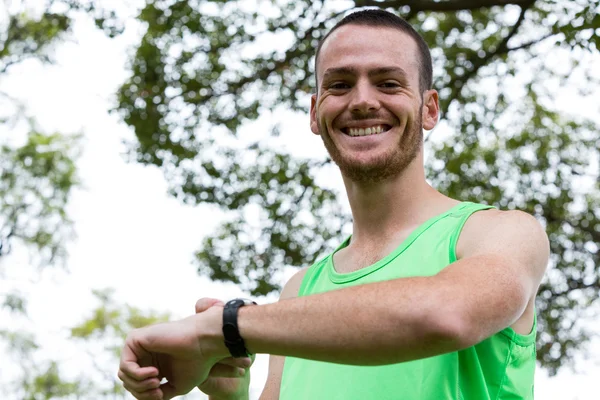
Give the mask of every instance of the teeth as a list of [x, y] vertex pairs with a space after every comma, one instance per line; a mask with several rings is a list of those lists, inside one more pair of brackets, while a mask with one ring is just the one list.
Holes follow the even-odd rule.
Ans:
[[367, 128], [349, 128], [347, 133], [351, 136], [364, 136], [381, 133], [385, 129], [380, 125], [376, 126], [375, 126]]

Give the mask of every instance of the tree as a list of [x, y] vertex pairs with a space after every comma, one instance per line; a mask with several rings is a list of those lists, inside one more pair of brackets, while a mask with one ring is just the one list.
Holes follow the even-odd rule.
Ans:
[[[80, 149], [79, 136], [41, 132], [34, 118], [30, 117], [24, 104], [0, 89], [0, 152], [0, 257], [5, 257], [10, 251], [14, 240], [34, 248], [38, 266], [60, 264], [65, 261], [65, 243], [73, 235], [72, 224], [64, 211], [71, 191], [79, 185], [75, 165]], [[49, 0], [41, 8], [21, 2], [13, 6], [6, 4], [8, 15], [0, 21], [0, 82], [9, 75], [10, 71], [27, 60], [34, 60], [46, 64], [52, 64], [52, 51], [55, 45], [67, 39], [74, 13], [83, 11], [93, 13], [97, 25], [103, 28], [108, 35], [115, 35], [121, 31], [113, 13], [98, 8], [91, 2], [72, 0]]]
[[94, 295], [99, 303], [98, 307], [90, 312], [89, 317], [71, 329], [71, 339], [80, 342], [86, 349], [89, 356], [89, 370], [96, 370], [96, 376], [101, 375], [101, 379], [90, 386], [85, 393], [88, 399], [93, 393], [95, 398], [125, 398], [125, 391], [121, 382], [117, 380], [115, 372], [115, 365], [118, 365], [121, 350], [127, 334], [133, 330], [144, 326], [169, 320], [171, 316], [167, 313], [160, 313], [152, 310], [144, 311], [138, 308], [116, 302], [114, 298], [114, 293], [111, 289], [95, 290]]
[[[35, 120], [27, 115], [26, 106], [0, 89], [0, 186], [0, 261], [4, 261], [10, 253], [15, 243], [30, 248], [34, 264], [41, 266], [64, 263], [65, 257], [65, 242], [73, 236], [72, 223], [64, 210], [71, 190], [79, 184], [75, 167], [78, 150], [78, 137], [55, 133], [47, 134], [38, 129]], [[0, 84], [14, 67], [29, 59], [36, 59], [46, 63], [50, 61], [49, 48], [69, 30], [70, 19], [64, 15], [47, 11], [39, 18], [32, 18], [22, 9], [12, 12], [0, 21]], [[39, 398], [41, 387], [45, 388], [45, 396], [60, 397], [78, 391], [78, 383], [62, 381], [55, 362], [41, 363], [32, 358], [38, 347], [35, 337], [28, 332], [12, 329], [0, 331], [0, 335], [8, 353], [15, 355], [16, 365], [29, 373], [18, 378], [19, 383], [17, 391], [23, 398]], [[3, 284], [0, 293], [0, 308], [12, 313], [13, 321], [26, 316], [27, 302], [20, 292], [7, 284]], [[3, 281], [7, 273], [5, 265], [0, 264]]]
[[[445, 138], [428, 139], [427, 145], [432, 154], [427, 175], [434, 186], [452, 197], [525, 210], [538, 218], [546, 228], [552, 243], [551, 268], [541, 287], [537, 305], [539, 316], [538, 359], [552, 374], [569, 362], [588, 336], [578, 319], [597, 300], [600, 288], [600, 194], [597, 171], [589, 167], [599, 156], [600, 141], [598, 121], [560, 112], [553, 101], [555, 94], [569, 86], [592, 91], [598, 88], [598, 75], [584, 61], [599, 51], [599, 1], [572, 0], [450, 0], [446, 1], [362, 0], [343, 2], [305, 1], [260, 1], [256, 10], [236, 1], [150, 0], [137, 16], [147, 29], [130, 61], [131, 76], [118, 91], [117, 111], [137, 135], [131, 145], [131, 157], [140, 163], [160, 166], [170, 184], [170, 194], [189, 204], [215, 204], [232, 213], [213, 236], [206, 238], [197, 254], [198, 272], [216, 280], [240, 283], [253, 295], [265, 295], [280, 288], [276, 272], [284, 266], [308, 265], [340, 240], [340, 230], [349, 220], [336, 200], [335, 190], [317, 184], [316, 177], [329, 160], [303, 159], [286, 154], [262, 141], [246, 147], [217, 140], [218, 135], [243, 141], [240, 127], [264, 114], [284, 109], [306, 113], [314, 83], [313, 57], [319, 38], [353, 7], [378, 6], [394, 12], [413, 23], [431, 46], [434, 60], [435, 88], [439, 89]], [[289, 42], [283, 50], [266, 46], [275, 34]], [[570, 79], [575, 75], [586, 78], [585, 83]], [[273, 126], [272, 137], [280, 132]]]
[[4, 385], [0, 392], [7, 396], [12, 395], [19, 399], [33, 400], [63, 398], [84, 393], [88, 386], [81, 380], [71, 380], [61, 376], [57, 362], [45, 360], [41, 362], [37, 359], [36, 354], [40, 347], [33, 335], [23, 332], [14, 332], [1, 330], [0, 336], [7, 345], [8, 360], [12, 361], [11, 375], [11, 383]]
[[[28, 116], [25, 106], [5, 92], [0, 91], [0, 126], [3, 134], [0, 139], [0, 258], [8, 254], [15, 239], [26, 245], [35, 247], [39, 266], [64, 261], [64, 241], [72, 235], [71, 224], [64, 211], [70, 190], [78, 184], [74, 163], [77, 153], [77, 138], [65, 136], [58, 133], [46, 134], [39, 130], [34, 119]], [[6, 77], [11, 69], [29, 59], [36, 59], [46, 63], [50, 61], [49, 48], [69, 30], [70, 20], [67, 16], [47, 11], [38, 19], [29, 17], [23, 10], [8, 15], [8, 19], [0, 21], [0, 79]], [[12, 137], [6, 134], [12, 130]]]
[[[56, 132], [43, 132], [22, 102], [4, 91], [0, 85], [0, 261], [5, 261], [15, 246], [22, 246], [28, 248], [34, 267], [61, 266], [66, 262], [66, 244], [74, 235], [73, 225], [66, 211], [70, 193], [80, 184], [75, 164], [80, 151], [80, 135], [69, 135]], [[20, 65], [27, 61], [35, 60], [44, 64], [52, 63], [52, 51], [55, 45], [67, 39], [75, 11], [95, 12], [97, 24], [103, 26], [108, 34], [117, 34], [119, 26], [114, 23], [111, 14], [98, 9], [91, 3], [52, 0], [43, 5], [21, 2], [5, 3], [7, 14], [0, 12], [0, 84]], [[10, 371], [16, 378], [11, 385], [3, 385], [3, 393], [23, 399], [39, 399], [62, 398], [87, 392], [89, 388], [85, 380], [71, 380], [63, 376], [56, 361], [40, 360], [37, 354], [39, 346], [34, 335], [20, 328], [0, 329], [0, 344], [4, 345], [7, 354], [14, 356]], [[27, 300], [5, 280], [9, 264], [1, 263], [0, 268], [0, 311], [5, 317], [10, 311], [13, 323], [25, 319], [27, 312]]]
[[11, 374], [15, 378], [0, 391], [4, 397], [34, 400], [65, 398], [126, 399], [125, 390], [115, 374], [115, 367], [118, 363], [121, 348], [126, 336], [131, 330], [154, 323], [163, 322], [170, 318], [169, 314], [152, 311], [143, 311], [138, 308], [118, 303], [114, 298], [114, 292], [109, 289], [93, 291], [98, 305], [80, 323], [70, 329], [69, 342], [76, 347], [79, 352], [88, 356], [78, 362], [78, 369], [75, 377], [64, 376], [65, 359], [60, 361], [40, 359], [38, 352], [42, 349], [32, 334], [0, 330], [0, 335], [7, 344], [8, 355], [12, 362]]

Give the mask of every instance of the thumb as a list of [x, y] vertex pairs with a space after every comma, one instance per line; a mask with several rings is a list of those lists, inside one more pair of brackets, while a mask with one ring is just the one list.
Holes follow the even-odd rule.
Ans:
[[195, 307], [195, 312], [197, 313], [201, 313], [214, 306], [224, 306], [224, 303], [220, 300], [212, 298], [201, 298], [196, 302]]

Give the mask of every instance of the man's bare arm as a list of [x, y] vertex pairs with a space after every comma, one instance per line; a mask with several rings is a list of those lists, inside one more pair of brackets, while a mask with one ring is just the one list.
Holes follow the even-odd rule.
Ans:
[[[548, 241], [539, 224], [531, 217], [521, 213], [486, 214], [490, 216], [479, 229], [465, 227], [477, 240], [466, 240], [461, 247], [461, 259], [433, 277], [406, 278], [357, 286], [316, 295], [286, 299], [272, 305], [243, 307], [239, 311], [238, 325], [250, 351], [351, 364], [373, 365], [399, 362], [427, 357], [471, 346], [521, 319], [537, 290], [548, 260]], [[229, 355], [222, 333], [222, 308], [216, 305], [203, 312], [178, 321], [153, 325], [135, 330], [128, 335], [121, 357], [119, 376], [138, 399], [149, 399], [159, 397], [166, 399], [189, 392], [200, 382], [204, 382], [214, 366]], [[158, 376], [166, 376], [169, 381], [156, 388]], [[278, 385], [281, 375], [273, 370]]]
[[486, 225], [477, 231], [477, 240], [467, 241], [462, 250], [461, 259], [434, 276], [406, 278], [357, 286], [321, 294], [285, 300], [269, 305], [241, 308], [239, 316], [240, 332], [251, 352], [292, 356], [348, 364], [373, 365], [393, 363], [428, 357], [469, 347], [510, 325], [519, 319], [537, 290], [548, 261], [548, 240], [538, 222], [527, 214], [516, 212], [494, 212], [482, 223]]

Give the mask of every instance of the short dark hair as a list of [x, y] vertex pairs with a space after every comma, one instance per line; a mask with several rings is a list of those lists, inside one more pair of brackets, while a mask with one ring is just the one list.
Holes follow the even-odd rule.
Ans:
[[421, 92], [432, 88], [432, 60], [429, 48], [422, 36], [406, 21], [400, 17], [390, 12], [379, 9], [367, 9], [358, 11], [349, 14], [337, 23], [319, 42], [316, 53], [315, 62], [315, 76], [317, 71], [317, 65], [320, 51], [327, 38], [336, 30], [342, 26], [350, 24], [365, 26], [395, 28], [407, 34], [413, 38], [418, 46], [419, 58], [419, 83]]

